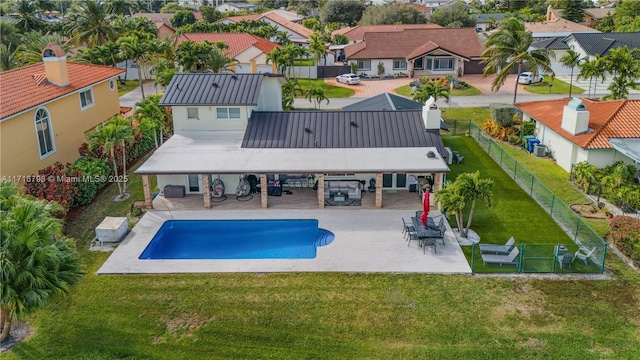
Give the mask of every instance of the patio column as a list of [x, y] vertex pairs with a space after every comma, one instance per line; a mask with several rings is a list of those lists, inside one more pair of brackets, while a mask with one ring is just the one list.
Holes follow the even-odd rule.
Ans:
[[203, 194], [204, 208], [209, 209], [211, 208], [210, 195], [210, 189], [209, 178], [208, 174], [201, 174], [200, 177], [201, 175], [202, 184], [204, 189]]
[[377, 173], [376, 176], [376, 184], [375, 203], [375, 207], [379, 209], [383, 208], [382, 207], [382, 188], [383, 174], [381, 173]]
[[251, 60], [250, 65], [251, 63], [251, 73], [257, 73], [257, 64], [255, 59]]
[[433, 175], [434, 183], [433, 188], [433, 192], [442, 188], [443, 181], [442, 180], [443, 173], [434, 173]]
[[149, 175], [144, 174], [142, 177], [143, 191], [144, 195], [145, 207], [147, 209], [153, 209], [151, 187], [150, 189]]
[[260, 178], [261, 200], [261, 208], [267, 208], [268, 206], [268, 188], [267, 175], [265, 174], [259, 174]]
[[324, 198], [324, 174], [319, 174], [318, 179], [317, 195], [318, 203], [318, 207], [322, 210], [325, 206]]

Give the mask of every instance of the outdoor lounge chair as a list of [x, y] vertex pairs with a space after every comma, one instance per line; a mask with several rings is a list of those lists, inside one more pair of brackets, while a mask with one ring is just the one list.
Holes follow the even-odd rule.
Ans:
[[510, 253], [515, 244], [513, 235], [504, 245], [484, 244], [479, 244], [480, 251], [483, 253], [500, 254], [505, 255]]
[[589, 258], [593, 253], [596, 249], [596, 247], [595, 247], [590, 250], [586, 248], [582, 247], [580, 247], [577, 252], [573, 255], [575, 255], [574, 261], [576, 258], [581, 260], [585, 265], [586, 267], [588, 264], [588, 260]]
[[500, 266], [505, 265], [518, 265], [518, 259], [519, 251], [517, 247], [514, 247], [508, 255], [502, 255], [482, 254], [482, 258], [485, 265], [488, 264], [499, 264]]

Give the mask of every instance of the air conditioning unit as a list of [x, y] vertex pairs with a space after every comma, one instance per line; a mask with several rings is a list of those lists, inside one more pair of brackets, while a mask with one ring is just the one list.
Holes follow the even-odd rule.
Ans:
[[106, 217], [95, 229], [96, 240], [101, 243], [108, 242], [119, 242], [127, 234], [128, 230], [128, 221], [126, 217]]
[[546, 157], [547, 147], [546, 145], [537, 144], [534, 146], [534, 150], [533, 152], [535, 156], [540, 157]]

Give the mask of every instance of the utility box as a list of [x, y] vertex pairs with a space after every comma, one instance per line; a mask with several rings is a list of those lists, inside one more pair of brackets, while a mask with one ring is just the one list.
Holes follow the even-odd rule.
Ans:
[[126, 217], [106, 217], [95, 229], [96, 238], [101, 242], [118, 242], [124, 238], [127, 233], [128, 229], [128, 222]]
[[536, 157], [545, 157], [546, 155], [547, 148], [546, 145], [539, 144], [535, 144], [534, 147], [533, 152]]

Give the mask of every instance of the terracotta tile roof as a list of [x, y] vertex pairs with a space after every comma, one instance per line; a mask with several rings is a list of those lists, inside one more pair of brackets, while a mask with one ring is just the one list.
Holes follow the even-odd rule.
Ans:
[[365, 33], [371, 33], [375, 32], [379, 33], [400, 32], [412, 29], [432, 29], [443, 28], [436, 24], [399, 24], [397, 25], [367, 25], [343, 28], [333, 32], [332, 35], [339, 34], [345, 35], [350, 41], [358, 42], [363, 41]]
[[467, 58], [480, 57], [484, 49], [475, 30], [471, 28], [448, 29], [444, 28], [435, 28], [433, 29], [413, 29], [396, 32], [370, 32], [365, 34], [365, 41], [345, 47], [345, 53], [348, 59], [379, 59], [402, 58], [411, 59], [438, 48], [451, 53]]
[[558, 32], [562, 33], [571, 32], [599, 32], [592, 28], [573, 22], [561, 18], [556, 20], [551, 21], [533, 22], [524, 22], [526, 32], [539, 33], [551, 33]]
[[270, 53], [275, 48], [280, 46], [280, 45], [254, 35], [242, 33], [188, 33], [180, 35], [177, 41], [177, 46], [184, 41], [190, 40], [196, 43], [202, 43], [205, 39], [212, 43], [219, 42], [225, 42], [229, 47], [227, 55], [231, 57], [235, 57], [253, 46], [265, 53]]
[[161, 22], [170, 25], [170, 18], [175, 14], [167, 13], [137, 13], [132, 16], [135, 17], [142, 17], [154, 22]]
[[561, 128], [563, 110], [570, 100], [569, 98], [559, 100], [527, 102], [515, 104], [518, 108], [524, 112], [570, 141], [583, 148], [588, 149], [613, 148], [607, 139], [614, 138], [640, 138], [640, 100], [630, 100], [598, 101], [586, 99], [581, 99], [585, 106], [586, 110], [590, 112], [589, 127], [593, 131], [573, 136]]
[[429, 7], [424, 6], [419, 4], [413, 3], [409, 3], [408, 5], [413, 8], [420, 12], [430, 12], [432, 9]]
[[258, 14], [239, 16], [230, 17], [221, 20], [229, 20], [233, 22], [239, 22], [243, 20], [248, 21], [255, 20], [253, 21], [262, 20], [266, 18], [308, 39], [313, 32], [313, 31], [307, 28], [300, 24], [291, 21], [279, 15], [274, 12], [269, 12], [262, 14]]
[[592, 17], [590, 18], [597, 19], [602, 19], [606, 17], [609, 13], [615, 13], [615, 8], [586, 8], [588, 9], [584, 9], [584, 13]]
[[44, 64], [40, 63], [16, 69], [0, 72], [0, 120], [7, 117], [63, 96], [83, 88], [112, 78], [124, 72], [124, 69], [104, 66], [67, 62], [69, 77], [69, 86], [61, 87], [44, 81]]

